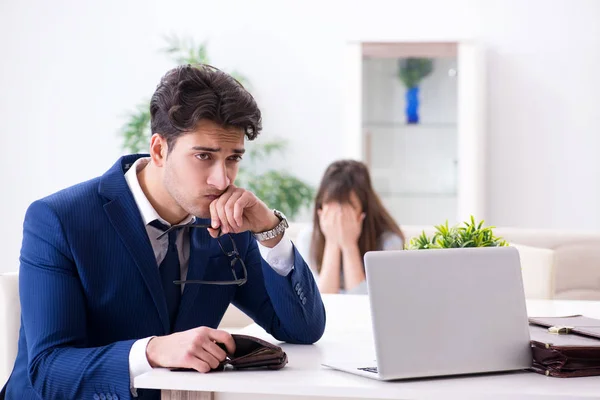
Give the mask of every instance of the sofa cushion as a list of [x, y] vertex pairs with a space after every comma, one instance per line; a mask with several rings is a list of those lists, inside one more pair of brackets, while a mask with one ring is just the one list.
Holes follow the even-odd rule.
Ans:
[[551, 299], [554, 291], [554, 271], [555, 255], [553, 250], [517, 244], [510, 244], [518, 250], [520, 259], [523, 282], [526, 298], [531, 299]]
[[600, 298], [600, 243], [593, 241], [583, 241], [576, 243], [567, 243], [554, 248], [556, 256], [556, 281], [554, 297], [564, 299], [584, 299], [591, 300]]

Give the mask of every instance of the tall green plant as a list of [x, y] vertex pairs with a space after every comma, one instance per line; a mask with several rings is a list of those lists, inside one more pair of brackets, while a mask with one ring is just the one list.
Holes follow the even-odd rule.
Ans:
[[245, 154], [244, 167], [240, 169], [236, 181], [236, 185], [246, 188], [254, 193], [267, 204], [281, 211], [292, 220], [303, 209], [311, 206], [314, 195], [314, 188], [289, 173], [273, 169], [268, 170], [262, 173], [259, 172], [259, 163], [268, 159], [275, 153], [284, 153], [288, 143], [280, 139], [276, 139], [260, 145], [256, 143], [249, 143], [247, 154]]
[[[285, 153], [287, 143], [279, 139], [268, 141], [250, 142], [236, 181], [237, 184], [253, 192], [268, 205], [281, 211], [292, 220], [302, 209], [311, 205], [315, 190], [309, 185], [291, 174], [273, 169], [269, 169], [262, 173], [258, 172], [260, 163], [268, 162], [272, 155]], [[127, 115], [127, 120], [119, 132], [123, 140], [122, 149], [129, 153], [138, 153], [147, 152], [151, 135], [149, 101], [145, 100]], [[176, 36], [165, 37], [166, 45], [161, 51], [167, 54], [177, 65], [188, 64], [210, 64], [207, 49], [206, 43], [197, 44], [191, 38], [180, 38]], [[249, 87], [248, 80], [240, 73], [233, 71], [229, 73], [244, 86]]]
[[[150, 122], [151, 118], [150, 113], [149, 100], [147, 99], [138, 104], [135, 110], [129, 113], [127, 117], [127, 121], [121, 129], [120, 133], [123, 138], [123, 150], [132, 153], [138, 153], [147, 152], [151, 135]], [[188, 38], [182, 38], [173, 35], [164, 37], [166, 46], [160, 50], [169, 56], [177, 65], [190, 64], [209, 64], [206, 43], [197, 44], [192, 40]]]
[[411, 239], [406, 248], [410, 250], [452, 248], [479, 247], [487, 247], [508, 246], [507, 242], [501, 238], [495, 236], [493, 232], [493, 226], [483, 227], [484, 221], [477, 223], [472, 215], [469, 221], [464, 222], [464, 226], [458, 226], [448, 227], [448, 220], [444, 224], [435, 226], [435, 232], [432, 237], [428, 237], [423, 230], [421, 235]]

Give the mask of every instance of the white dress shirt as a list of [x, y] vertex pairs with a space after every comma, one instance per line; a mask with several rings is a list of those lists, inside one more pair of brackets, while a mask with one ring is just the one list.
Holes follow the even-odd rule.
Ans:
[[[151, 221], [158, 220], [167, 226], [171, 225], [160, 217], [147, 198], [140, 186], [137, 174], [148, 164], [150, 158], [139, 158], [124, 175], [141, 215], [158, 265], [160, 265], [166, 255], [168, 247], [168, 235], [164, 235], [161, 239], [157, 238], [163, 231], [150, 225]], [[258, 243], [258, 247], [262, 257], [279, 275], [286, 276], [293, 268], [294, 255], [292, 242], [284, 235], [282, 240], [271, 249]], [[129, 355], [130, 386], [133, 395], [138, 396], [132, 384], [134, 378], [152, 369], [146, 357], [146, 348], [149, 341], [152, 337], [136, 340], [131, 349]], [[181, 279], [185, 280], [188, 269], [190, 250], [189, 235], [183, 234], [183, 229], [178, 231], [176, 240], [181, 270]], [[188, 223], [194, 220], [194, 216], [190, 215], [179, 223]], [[183, 291], [185, 285], [181, 285]]]

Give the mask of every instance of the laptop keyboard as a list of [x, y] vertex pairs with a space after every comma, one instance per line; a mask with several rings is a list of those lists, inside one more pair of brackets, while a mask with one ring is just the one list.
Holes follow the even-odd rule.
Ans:
[[378, 371], [377, 367], [365, 367], [361, 368], [358, 368], [358, 370], [369, 372], [376, 373], [378, 373]]

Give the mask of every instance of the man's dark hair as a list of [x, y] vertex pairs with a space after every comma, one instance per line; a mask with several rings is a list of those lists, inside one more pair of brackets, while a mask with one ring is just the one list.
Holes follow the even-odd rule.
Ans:
[[194, 130], [200, 120], [205, 119], [212, 121], [224, 127], [242, 128], [249, 141], [256, 138], [262, 128], [261, 123], [261, 113], [253, 97], [236, 79], [216, 68], [208, 65], [200, 64], [198, 65], [182, 65], [167, 72], [163, 77], [152, 97], [150, 105], [151, 121], [151, 130], [153, 134], [158, 133], [166, 139], [170, 153], [177, 138], [187, 132]]

